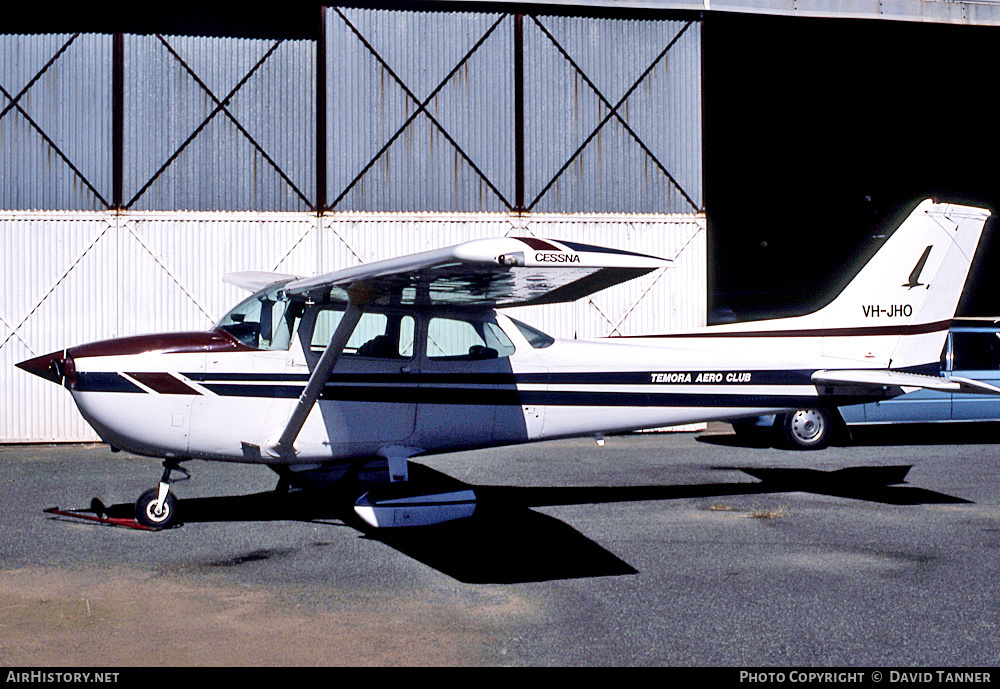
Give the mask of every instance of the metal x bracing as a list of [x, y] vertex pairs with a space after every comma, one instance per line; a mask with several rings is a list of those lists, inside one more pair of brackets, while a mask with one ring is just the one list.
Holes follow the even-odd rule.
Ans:
[[420, 114], [424, 114], [465, 161], [497, 196], [510, 211], [514, 207], [471, 159], [431, 113], [427, 110], [427, 106], [441, 90], [492, 34], [508, 15], [502, 14], [429, 95], [422, 101], [416, 96], [338, 7], [333, 9], [390, 76], [417, 106], [415, 111], [335, 199], [330, 206], [331, 209], [336, 207], [352, 189]]
[[[651, 280], [647, 279], [647, 283], [641, 292], [619, 316], [616, 320], [612, 320], [600, 307], [595, 300], [596, 294], [587, 298], [587, 303], [593, 307], [610, 325], [612, 329], [605, 335], [610, 337], [617, 333], [624, 335], [621, 327], [632, 313], [666, 274], [669, 268], [658, 269]], [[676, 262], [687, 249], [694, 239], [704, 230], [694, 223], [694, 230], [683, 243], [680, 248], [668, 259], [672, 262]]]
[[34, 348], [18, 333], [45, 302], [63, 283], [67, 276], [77, 268], [84, 259], [114, 226], [113, 221], [105, 221], [105, 225], [96, 234], [81, 253], [75, 254], [71, 264], [59, 273], [57, 279], [49, 285], [40, 298], [34, 301], [33, 305], [15, 326], [4, 320], [5, 325], [10, 328], [10, 333], [0, 344], [0, 350], [16, 337], [32, 355], [40, 353]]
[[532, 210], [535, 206], [611, 119], [615, 118], [624, 128], [685, 199], [695, 210], [699, 210], [697, 203], [690, 197], [665, 167], [628, 124], [619, 112], [619, 109], [694, 22], [690, 20], [657, 56], [625, 93], [613, 106], [580, 67], [536, 17], [532, 16], [533, 21], [594, 92], [609, 111], [599, 124], [570, 157], [527, 207], [528, 211]]
[[0, 84], [0, 92], [9, 101], [0, 113], [0, 121], [12, 111], [16, 110], [66, 164], [71, 170], [106, 208], [109, 204], [105, 199], [59, 147], [28, 114], [18, 103], [81, 34], [76, 32], [67, 41], [49, 60], [35, 76], [15, 95], [11, 95], [4, 86]]
[[177, 158], [208, 124], [220, 113], [225, 115], [246, 138], [257, 151], [274, 169], [289, 186], [302, 200], [310, 210], [314, 210], [315, 206], [242, 125], [229, 110], [227, 106], [235, 94], [239, 91], [270, 57], [284, 41], [279, 40], [257, 61], [246, 75], [220, 100], [213, 92], [166, 40], [162, 35], [155, 35], [174, 58], [215, 103], [215, 107], [207, 117], [130, 200], [124, 207], [130, 209], [154, 182]]

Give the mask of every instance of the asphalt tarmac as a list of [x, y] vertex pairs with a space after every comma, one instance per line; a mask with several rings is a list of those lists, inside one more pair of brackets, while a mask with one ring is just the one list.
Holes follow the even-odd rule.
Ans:
[[97, 497], [111, 514], [128, 514], [131, 502], [159, 479], [159, 463], [96, 445], [0, 446], [0, 666], [596, 666], [871, 667], [889, 670], [922, 667], [994, 667], [1000, 655], [1000, 449], [997, 425], [866, 432], [853, 445], [803, 453], [740, 442], [726, 425], [714, 424], [708, 432], [614, 436], [601, 448], [590, 438], [423, 458], [411, 466], [412, 479], [445, 478], [475, 487], [480, 502], [473, 518], [446, 525], [375, 532], [354, 517], [345, 491], [273, 493], [277, 477], [266, 467], [191, 461], [191, 479], [176, 484], [183, 526], [154, 533], [67, 519], [42, 512], [47, 507], [86, 508]]

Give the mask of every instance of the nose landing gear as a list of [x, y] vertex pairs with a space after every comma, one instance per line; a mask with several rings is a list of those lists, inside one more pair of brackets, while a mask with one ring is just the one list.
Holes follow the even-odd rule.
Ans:
[[184, 474], [184, 479], [190, 478], [190, 473], [181, 467], [178, 460], [167, 460], [163, 463], [164, 471], [158, 487], [146, 491], [137, 499], [135, 512], [137, 521], [144, 526], [161, 529], [169, 528], [178, 524], [177, 498], [170, 490], [170, 476], [173, 471], [178, 471]]

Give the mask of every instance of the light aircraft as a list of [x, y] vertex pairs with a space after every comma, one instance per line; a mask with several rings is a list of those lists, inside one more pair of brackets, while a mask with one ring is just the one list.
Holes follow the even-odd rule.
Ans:
[[443, 491], [409, 482], [408, 460], [421, 455], [574, 436], [593, 435], [752, 416], [885, 398], [922, 388], [1000, 394], [999, 388], [963, 379], [941, 377], [938, 360], [989, 211], [927, 200], [918, 206], [830, 304], [808, 315], [648, 335], [584, 340], [557, 340], [500, 312], [506, 307], [571, 301], [669, 265], [668, 261], [632, 252], [531, 237], [476, 240], [448, 248], [348, 268], [314, 277], [248, 272], [229, 274], [223, 279], [253, 292], [209, 331], [128, 337], [73, 347], [18, 363], [20, 368], [66, 386], [85, 419], [111, 447], [165, 460], [161, 482], [137, 499], [137, 522], [161, 529], [177, 523], [178, 500], [170, 489], [171, 473], [191, 459], [267, 464], [285, 488], [320, 476], [335, 477], [377, 458], [390, 480], [359, 497], [354, 510], [374, 527], [437, 523], [472, 515], [476, 498], [473, 490]]

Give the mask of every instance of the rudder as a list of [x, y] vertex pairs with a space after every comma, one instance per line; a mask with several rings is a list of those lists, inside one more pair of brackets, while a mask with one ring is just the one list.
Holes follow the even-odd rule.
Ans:
[[824, 308], [805, 318], [831, 333], [823, 342], [823, 355], [881, 368], [910, 369], [937, 363], [966, 281], [989, 211], [982, 209], [925, 200], [917, 206], [834, 301]]

